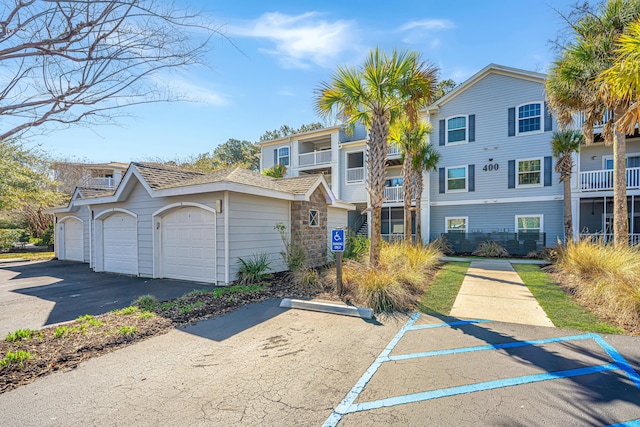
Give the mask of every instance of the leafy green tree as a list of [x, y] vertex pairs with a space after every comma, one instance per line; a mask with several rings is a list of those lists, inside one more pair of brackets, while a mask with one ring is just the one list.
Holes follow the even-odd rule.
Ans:
[[[571, 15], [569, 22], [574, 39], [564, 46], [559, 57], [552, 65], [546, 83], [547, 97], [550, 107], [557, 117], [561, 128], [572, 124], [574, 114], [583, 114], [585, 118], [582, 129], [587, 145], [593, 142], [593, 129], [596, 124], [604, 124], [602, 134], [606, 143], [613, 144], [614, 168], [614, 242], [616, 246], [628, 245], [627, 201], [626, 192], [626, 136], [623, 129], [618, 126], [616, 120], [624, 115], [629, 106], [627, 100], [609, 96], [600, 75], [614, 64], [616, 57], [614, 46], [619, 36], [624, 33], [628, 25], [640, 18], [640, 0], [609, 0], [595, 9], [581, 7], [574, 10], [575, 14]], [[613, 111], [613, 118], [605, 120], [606, 114]]]
[[28, 222], [31, 233], [35, 236], [40, 236], [51, 221], [51, 216], [44, 213], [44, 209], [64, 202], [65, 196], [55, 190], [56, 184], [50, 177], [48, 160], [44, 154], [37, 150], [29, 150], [21, 143], [14, 141], [6, 141], [0, 144], [0, 210], [13, 213], [22, 217]]
[[303, 124], [300, 128], [296, 129], [288, 125], [283, 125], [278, 129], [270, 130], [266, 131], [262, 136], [261, 134], [259, 141], [267, 141], [281, 138], [290, 135], [307, 132], [324, 128], [325, 127], [322, 123], [318, 122], [307, 124]]
[[573, 238], [573, 225], [571, 205], [571, 176], [573, 168], [573, 161], [572, 157], [573, 153], [578, 152], [581, 146], [584, 142], [584, 136], [581, 131], [575, 130], [564, 130], [553, 132], [551, 142], [553, 156], [557, 158], [555, 169], [560, 175], [559, 181], [563, 183], [564, 199], [564, 230], [565, 244], [568, 244]]
[[316, 107], [319, 114], [326, 117], [336, 114], [343, 119], [347, 126], [352, 127], [361, 122], [368, 128], [367, 145], [367, 189], [370, 199], [370, 208], [372, 212], [369, 261], [371, 266], [378, 266], [380, 262], [381, 234], [381, 209], [384, 202], [384, 182], [386, 178], [386, 163], [389, 125], [405, 114], [412, 123], [417, 123], [419, 109], [427, 105], [432, 98], [438, 70], [435, 66], [425, 63], [417, 52], [401, 51], [394, 51], [389, 55], [377, 48], [373, 49], [360, 67], [338, 67], [330, 82], [322, 82], [317, 92]]
[[266, 169], [262, 171], [262, 174], [273, 178], [281, 178], [285, 176], [286, 174], [286, 166], [282, 165], [274, 165], [272, 168]]
[[205, 172], [214, 171], [220, 169], [238, 166], [246, 168], [255, 171], [259, 171], [259, 156], [260, 148], [255, 144], [249, 141], [231, 138], [226, 143], [222, 144], [215, 148], [212, 154], [207, 153], [203, 153], [195, 157], [191, 162], [190, 169]]
[[447, 80], [442, 80], [436, 84], [433, 102], [434, 102], [441, 98], [448, 93], [454, 89], [458, 85], [455, 81], [451, 79], [445, 79]]

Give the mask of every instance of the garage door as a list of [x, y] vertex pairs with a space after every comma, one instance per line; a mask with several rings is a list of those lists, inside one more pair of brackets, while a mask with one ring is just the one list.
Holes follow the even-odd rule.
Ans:
[[161, 269], [163, 277], [170, 278], [203, 282], [215, 282], [216, 276], [215, 213], [196, 207], [186, 207], [171, 212], [162, 218], [161, 245]]
[[84, 261], [84, 248], [83, 223], [79, 220], [74, 218], [70, 218], [64, 221], [64, 260]]
[[137, 225], [137, 219], [131, 215], [124, 213], [117, 213], [110, 216], [103, 221], [103, 271], [137, 275], [138, 271]]

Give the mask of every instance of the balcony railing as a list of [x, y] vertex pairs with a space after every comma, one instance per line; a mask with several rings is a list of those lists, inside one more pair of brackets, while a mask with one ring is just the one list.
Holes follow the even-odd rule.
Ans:
[[299, 155], [299, 166], [310, 166], [329, 163], [331, 162], [331, 150], [325, 150], [321, 151], [316, 151], [308, 153], [304, 153]]
[[346, 182], [349, 183], [361, 182], [364, 181], [364, 167], [360, 167], [356, 168], [349, 168], [346, 170], [347, 174], [346, 178]]
[[[598, 170], [592, 171], [580, 172], [580, 181], [579, 183], [581, 191], [594, 191], [613, 190], [614, 181], [613, 180], [613, 170]], [[626, 179], [627, 189], [635, 189], [640, 188], [640, 168], [626, 168]]]
[[[614, 235], [611, 233], [595, 233], [591, 234], [580, 234], [579, 237], [581, 239], [589, 240], [593, 242], [610, 243], [614, 241]], [[629, 244], [633, 246], [640, 245], [640, 233], [628, 234]]]
[[89, 186], [93, 187], [109, 189], [114, 188], [116, 187], [117, 183], [115, 179], [111, 177], [97, 177], [95, 178], [91, 178], [89, 182]]
[[387, 156], [389, 157], [398, 156], [400, 155], [400, 151], [398, 147], [393, 145], [389, 145], [388, 147]]
[[403, 195], [402, 186], [393, 186], [389, 187], [385, 187], [384, 192], [384, 197], [386, 198], [386, 202], [390, 203], [391, 202], [400, 202], [404, 200]]
[[[601, 132], [603, 125], [612, 118], [613, 112], [608, 110], [603, 116], [601, 122], [594, 124], [594, 132]], [[585, 113], [578, 113], [573, 116], [573, 124], [574, 128], [580, 130], [585, 120]]]

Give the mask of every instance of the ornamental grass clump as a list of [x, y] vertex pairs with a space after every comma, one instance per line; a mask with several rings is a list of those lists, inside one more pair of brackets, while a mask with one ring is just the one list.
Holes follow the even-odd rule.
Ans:
[[[381, 265], [376, 268], [369, 267], [366, 262], [359, 262], [352, 260], [347, 260], [343, 266], [343, 292], [356, 303], [372, 308], [376, 312], [405, 311], [412, 309], [417, 303], [424, 292], [441, 255], [435, 246], [425, 246], [413, 245], [406, 242], [384, 243], [381, 249]], [[332, 276], [326, 275], [331, 280]]]
[[478, 256], [494, 258], [507, 257], [510, 255], [505, 248], [498, 242], [487, 241], [483, 241], [478, 245], [476, 250], [471, 254]]
[[577, 299], [590, 306], [610, 319], [614, 319], [624, 324], [636, 326], [640, 325], [640, 250], [636, 247], [620, 247], [582, 240], [574, 244], [569, 244], [558, 252], [558, 260], [555, 266], [558, 271], [568, 278], [568, 286]]

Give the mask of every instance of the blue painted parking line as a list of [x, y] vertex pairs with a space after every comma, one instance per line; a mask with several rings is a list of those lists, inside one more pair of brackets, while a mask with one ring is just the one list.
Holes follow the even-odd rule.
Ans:
[[640, 419], [635, 419], [637, 420], [632, 420], [624, 422], [609, 425], [609, 426], [606, 427], [640, 427]]
[[[490, 322], [483, 320], [468, 320], [445, 323], [414, 325], [421, 313], [415, 313], [390, 342], [366, 371], [356, 384], [335, 409], [323, 425], [327, 427], [337, 425], [344, 415], [357, 412], [430, 400], [457, 395], [559, 379], [613, 371], [623, 371], [634, 384], [640, 389], [640, 376], [619, 352], [599, 335], [592, 333], [560, 337], [459, 348], [390, 356], [391, 352], [408, 331], [424, 330], [442, 327], [453, 327], [468, 324]], [[567, 342], [579, 340], [593, 340], [606, 352], [614, 363], [561, 371], [544, 373], [484, 382], [422, 392], [359, 403], [354, 403], [380, 367], [385, 362], [494, 350]], [[640, 427], [640, 419], [614, 425]]]

